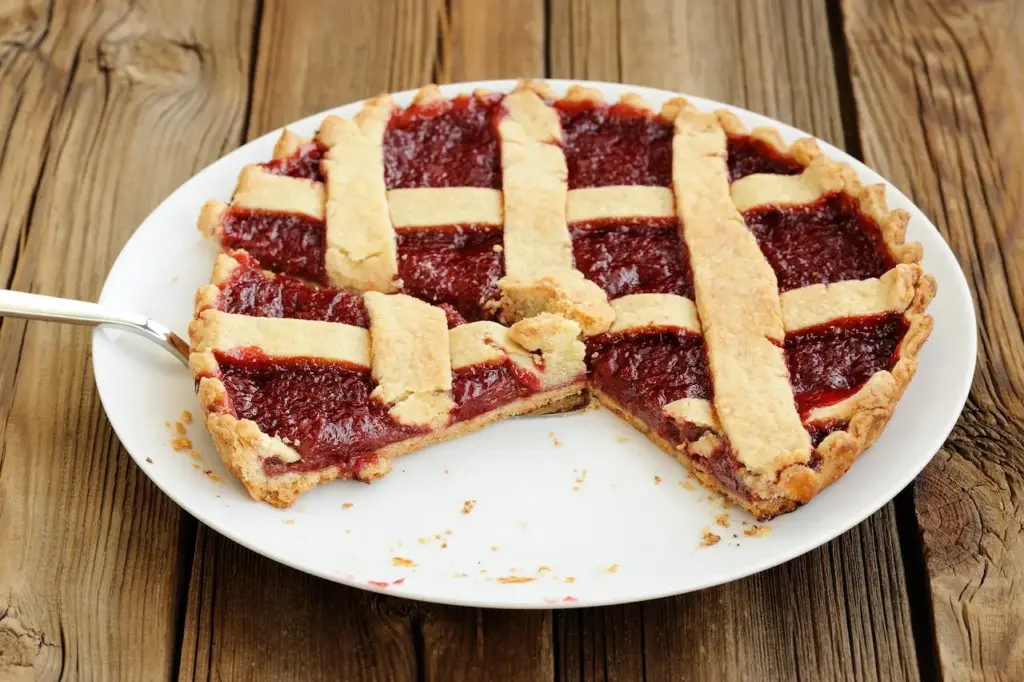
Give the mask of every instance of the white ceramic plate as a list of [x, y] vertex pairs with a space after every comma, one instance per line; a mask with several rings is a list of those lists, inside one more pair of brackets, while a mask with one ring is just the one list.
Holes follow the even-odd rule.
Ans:
[[[911, 213], [908, 238], [924, 243], [924, 268], [938, 279], [938, 294], [931, 306], [935, 331], [921, 353], [919, 370], [883, 436], [845, 476], [802, 509], [771, 522], [771, 534], [748, 538], [742, 532], [754, 519], [734, 508], [730, 510], [731, 529], [719, 529], [723, 541], [712, 547], [698, 547], [704, 530], [722, 510], [701, 488], [685, 489], [686, 470], [605, 409], [556, 418], [510, 420], [469, 436], [401, 458], [387, 477], [370, 485], [347, 481], [328, 484], [309, 492], [289, 511], [254, 502], [225, 470], [199, 420], [188, 429], [203, 466], [223, 480], [216, 484], [187, 454], [173, 451], [165, 419], [173, 423], [185, 409], [199, 416], [191, 378], [178, 361], [155, 346], [126, 334], [101, 329], [93, 338], [94, 369], [100, 396], [115, 431], [138, 464], [166, 494], [204, 523], [233, 540], [272, 559], [326, 579], [406, 597], [455, 604], [523, 608], [612, 604], [682, 593], [740, 578], [782, 563], [829, 541], [880, 508], [920, 472], [949, 434], [966, 399], [976, 362], [975, 312], [963, 274], [936, 228], [902, 193], [888, 185], [888, 202]], [[209, 197], [228, 199], [242, 165], [270, 159], [276, 130], [218, 160], [180, 187], [145, 220], [115, 262], [100, 297], [103, 304], [148, 315], [184, 334], [191, 316], [194, 290], [209, 280], [216, 249], [194, 229], [200, 206]], [[619, 84], [589, 83], [613, 101], [626, 91], [636, 92], [656, 107], [676, 93]], [[806, 134], [784, 124], [729, 106], [748, 126], [775, 125], [788, 141]], [[881, 176], [824, 142], [825, 153], [854, 165], [864, 182], [885, 182]], [[481, 87], [507, 92], [511, 80], [443, 86], [446, 97]], [[302, 134], [312, 135], [326, 111], [289, 126]], [[362, 107], [357, 102], [330, 111], [348, 118]], [[727, 105], [689, 97], [699, 109], [710, 110]], [[412, 91], [394, 96], [400, 105], [410, 104]], [[395, 566], [394, 557], [410, 559], [416, 567]], [[476, 501], [471, 513], [461, 513], [468, 500]], [[500, 578], [534, 578], [517, 584]], [[551, 82], [562, 93], [569, 82]]]

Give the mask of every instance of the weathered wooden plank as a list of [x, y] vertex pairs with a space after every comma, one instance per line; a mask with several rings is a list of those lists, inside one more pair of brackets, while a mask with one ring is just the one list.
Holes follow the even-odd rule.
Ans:
[[449, 11], [442, 14], [440, 50], [437, 63], [436, 76], [438, 82], [453, 82], [489, 79], [527, 77], [543, 77], [545, 73], [545, 16], [543, 0], [502, 0], [498, 2], [480, 2], [476, 0], [450, 0]]
[[[130, 6], [122, 2], [31, 3], [1, 11], [0, 112], [5, 139], [0, 152], [0, 198], [7, 213], [0, 238], [0, 276], [14, 288], [76, 298], [95, 299], [110, 263], [140, 221], [173, 188], [223, 151], [224, 140], [236, 139], [248, 92], [249, 32], [236, 30], [254, 21], [254, 2], [153, 1]], [[176, 663], [177, 601], [182, 597], [180, 533], [189, 536], [194, 523], [154, 487], [120, 447], [103, 414], [93, 383], [88, 356], [89, 334], [81, 329], [7, 320], [0, 334], [0, 679], [57, 679], [102, 674], [121, 679], [158, 679], [170, 676]]]
[[282, 0], [268, 0], [264, 7], [250, 121], [251, 137], [321, 110], [384, 92], [406, 89], [430, 82], [438, 38], [441, 0], [392, 0], [373, 2], [319, 0], [299, 3]]
[[[642, 655], [647, 679], [915, 679], [917, 672], [906, 589], [892, 505], [827, 546], [779, 568], [742, 581], [698, 593], [644, 604], [642, 608], [614, 607], [603, 610], [603, 617], [562, 612], [554, 618], [562, 679], [636, 679], [635, 659]], [[651, 0], [628, 3], [553, 0], [550, 31], [552, 76], [614, 80], [687, 92], [740, 105], [788, 122], [842, 146], [844, 133], [825, 5], [813, 0], [791, 2], [780, 0], [715, 2]]]
[[[417, 678], [416, 603], [359, 591], [317, 579], [267, 560], [201, 527], [197, 538], [183, 643], [180, 680], [223, 679], [384, 680]], [[375, 3], [323, 1], [296, 3], [285, 0], [266, 1], [261, 21], [252, 108], [247, 127], [249, 138], [317, 111], [382, 92], [407, 89], [430, 81], [436, 47], [440, 5], [414, 0]]]
[[968, 406], [948, 442], [915, 484], [914, 498], [924, 546], [941, 676], [945, 679], [1024, 679], [1024, 594], [1019, 587], [1024, 574], [1024, 384], [1024, 249], [1020, 237], [1020, 214], [1024, 201], [1024, 177], [1019, 160], [1024, 154], [1019, 122], [1024, 118], [1024, 75], [1021, 71], [1024, 4], [1010, 0], [982, 3], [908, 1], [900, 3], [848, 0], [841, 5], [853, 70], [853, 80], [865, 159], [910, 195], [935, 223], [956, 252], [974, 294], [981, 327], [979, 361]]

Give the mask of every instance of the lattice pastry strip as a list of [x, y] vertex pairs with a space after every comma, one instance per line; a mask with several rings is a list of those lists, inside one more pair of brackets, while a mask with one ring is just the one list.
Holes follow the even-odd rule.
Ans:
[[197, 298], [198, 315], [190, 327], [193, 351], [190, 360], [207, 426], [223, 459], [254, 497], [282, 507], [318, 483], [340, 477], [368, 480], [388, 472], [390, 458], [475, 430], [495, 420], [554, 406], [579, 396], [584, 384], [584, 349], [577, 324], [558, 316], [544, 314], [508, 327], [486, 321], [459, 325], [449, 331], [443, 311], [408, 296], [369, 292], [365, 296], [370, 328], [312, 320], [257, 317], [227, 313], [216, 308], [217, 298], [208, 290]]

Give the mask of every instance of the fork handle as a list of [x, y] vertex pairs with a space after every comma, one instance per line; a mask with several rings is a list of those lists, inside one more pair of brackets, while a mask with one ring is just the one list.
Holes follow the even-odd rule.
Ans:
[[165, 327], [139, 314], [113, 310], [95, 303], [9, 290], [0, 290], [0, 316], [57, 322], [89, 326], [110, 326], [134, 333], [157, 343], [173, 354], [187, 366], [188, 352], [187, 344]]

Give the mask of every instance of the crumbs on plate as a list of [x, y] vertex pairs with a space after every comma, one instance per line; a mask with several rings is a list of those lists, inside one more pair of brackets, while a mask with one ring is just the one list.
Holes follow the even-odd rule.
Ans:
[[720, 536], [714, 533], [709, 529], [705, 529], [700, 545], [702, 547], [708, 547], [712, 546], [716, 544], [721, 540]]
[[461, 510], [461, 514], [470, 514], [474, 509], [476, 504], [476, 500], [468, 500], [463, 503]]
[[720, 526], [727, 528], [730, 526], [729, 515], [728, 513], [723, 513], [715, 516], [715, 522]]
[[407, 558], [398, 556], [394, 556], [392, 559], [392, 565], [398, 567], [415, 567], [417, 563]]
[[505, 576], [497, 578], [497, 582], [504, 584], [517, 584], [533, 582], [536, 578], [523, 576]]
[[763, 525], [759, 526], [755, 525], [744, 530], [744, 535], [751, 537], [761, 537], [770, 533], [772, 529], [770, 525]]

